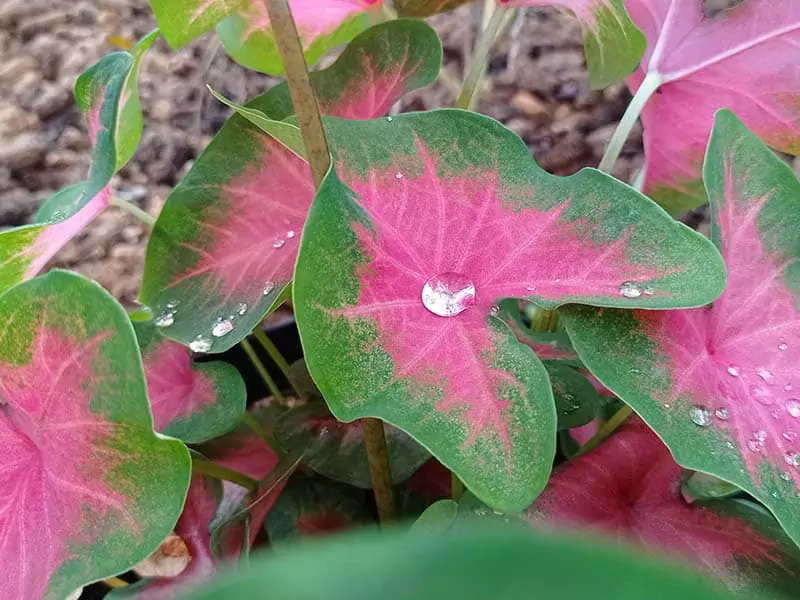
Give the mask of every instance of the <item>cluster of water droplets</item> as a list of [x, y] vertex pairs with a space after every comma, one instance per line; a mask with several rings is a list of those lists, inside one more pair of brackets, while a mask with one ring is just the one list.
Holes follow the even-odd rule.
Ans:
[[626, 281], [620, 285], [619, 292], [623, 297], [631, 299], [639, 298], [643, 295], [647, 296], [651, 296], [655, 293], [655, 289], [650, 286], [642, 286], [636, 282]]
[[294, 229], [290, 229], [282, 235], [275, 238], [272, 243], [272, 247], [275, 249], [279, 249], [285, 246], [288, 240], [292, 239], [297, 235]]
[[[235, 330], [237, 319], [246, 315], [250, 307], [245, 303], [239, 303], [231, 315], [217, 317], [211, 326], [210, 335], [198, 334], [189, 344], [189, 348], [195, 353], [206, 353], [212, 350], [215, 338], [223, 338]], [[173, 300], [166, 303], [165, 308], [154, 320], [154, 324], [160, 328], [167, 328], [174, 325], [176, 315], [178, 311], [179, 301]], [[263, 296], [269, 295], [275, 288], [275, 284], [267, 281], [262, 292]]]

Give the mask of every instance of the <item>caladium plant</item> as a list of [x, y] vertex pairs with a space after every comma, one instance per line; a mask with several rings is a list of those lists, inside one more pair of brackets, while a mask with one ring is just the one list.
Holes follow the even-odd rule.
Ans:
[[[388, 598], [474, 596], [515, 600], [534, 587], [557, 598], [602, 593], [616, 597], [717, 597], [717, 585], [760, 598], [797, 596], [800, 531], [800, 353], [800, 181], [769, 148], [797, 151], [797, 6], [787, 0], [745, 0], [719, 14], [704, 13], [700, 0], [502, 0], [484, 3], [487, 11], [456, 106], [473, 106], [492, 47], [523, 7], [555, 3], [581, 20], [591, 81], [598, 88], [629, 74], [649, 46], [630, 83], [636, 94], [599, 166], [563, 179], [543, 172], [522, 140], [499, 123], [470, 111], [446, 109], [402, 114], [401, 96], [435, 81], [442, 66], [442, 45], [428, 24], [400, 16], [427, 16], [468, 3], [463, 0], [151, 0], [168, 43], [179, 48], [214, 26], [237, 61], [272, 74], [287, 71], [287, 80], [240, 105], [211, 90], [234, 114], [168, 197], [157, 220], [113, 197], [111, 179], [134, 153], [143, 126], [136, 80], [143, 55], [159, 34], [153, 31], [129, 51], [108, 55], [79, 78], [75, 90], [93, 145], [90, 175], [47, 200], [31, 225], [0, 234], [0, 555], [4, 559], [1, 598], [77, 598], [83, 586], [102, 579], [118, 598], [214, 597], [247, 589], [294, 596], [373, 597], [390, 576], [404, 578]], [[64, 271], [37, 276], [57, 250], [112, 202], [152, 225], [138, 309], [129, 314], [96, 284]], [[675, 212], [695, 201], [669, 202], [698, 193], [700, 161], [712, 212], [711, 240], [676, 221], [650, 198], [607, 174], [640, 112], [645, 125], [645, 192]], [[566, 544], [536, 539], [540, 529], [585, 531], [649, 549], [702, 573], [694, 576], [592, 549], [584, 538]], [[306, 550], [293, 542], [399, 517], [420, 519], [401, 543], [386, 530]], [[146, 580], [128, 587], [120, 576], [136, 565], [155, 563], [166, 543], [177, 544], [190, 554], [183, 572], [138, 571]], [[264, 319], [290, 299], [302, 348], [282, 347], [287, 325]], [[247, 570], [251, 547], [281, 547], [258, 572]], [[308, 66], [334, 45], [350, 41], [328, 68], [308, 72]], [[482, 527], [534, 524], [512, 533], [466, 532], [478, 519]], [[565, 551], [583, 577], [553, 577]], [[234, 573], [231, 588], [209, 582], [223, 572]]]
[[631, 405], [665, 440], [681, 465], [708, 472], [747, 490], [770, 508], [795, 541], [800, 540], [800, 522], [797, 510], [800, 481], [800, 405], [795, 388], [800, 384], [800, 312], [797, 261], [800, 248], [800, 183], [794, 173], [728, 111], [719, 112], [705, 162], [704, 177], [712, 212], [712, 237], [722, 253], [729, 271], [728, 287], [719, 299], [707, 307], [677, 312], [638, 312], [570, 310], [565, 321], [578, 353], [600, 381]]

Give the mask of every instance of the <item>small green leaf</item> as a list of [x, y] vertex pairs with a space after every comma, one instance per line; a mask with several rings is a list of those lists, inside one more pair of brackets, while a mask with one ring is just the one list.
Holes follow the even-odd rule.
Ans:
[[411, 527], [411, 533], [421, 533], [427, 535], [439, 535], [448, 531], [456, 520], [459, 512], [459, 504], [451, 499], [445, 499], [436, 502], [427, 508], [419, 517]]

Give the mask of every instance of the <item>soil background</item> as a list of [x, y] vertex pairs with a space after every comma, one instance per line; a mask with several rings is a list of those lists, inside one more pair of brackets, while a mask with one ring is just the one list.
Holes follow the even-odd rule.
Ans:
[[[84, 118], [74, 103], [72, 89], [79, 74], [108, 52], [118, 49], [108, 41], [120, 37], [134, 42], [156, 26], [147, 0], [0, 0], [0, 229], [27, 223], [40, 203], [60, 188], [86, 178], [90, 149]], [[631, 96], [623, 82], [601, 91], [589, 89], [579, 24], [567, 13], [551, 8], [527, 8], [493, 53], [478, 110], [499, 120], [525, 140], [537, 162], [553, 174], [566, 175], [597, 163]], [[271, 87], [277, 80], [234, 64], [211, 33], [175, 53], [160, 39], [143, 60], [140, 87], [145, 129], [136, 155], [115, 179], [115, 193], [157, 215], [169, 190], [180, 180], [231, 112], [208, 94], [207, 84], [239, 103]], [[148, 228], [119, 209], [110, 208], [56, 256], [51, 266], [71, 268], [100, 282], [127, 306], [133, 306], [140, 283]], [[430, 20], [441, 35], [445, 50], [445, 76], [435, 85], [406, 96], [399, 105], [400, 112], [452, 106], [482, 18], [478, 4]], [[641, 130], [637, 125], [623, 153], [616, 175], [629, 181], [642, 163]]]

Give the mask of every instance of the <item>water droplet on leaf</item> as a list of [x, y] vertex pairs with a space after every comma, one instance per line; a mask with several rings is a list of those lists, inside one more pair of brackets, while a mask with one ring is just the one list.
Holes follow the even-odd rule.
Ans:
[[389, 116], [387, 116], [386, 119], [388, 122], [392, 122], [393, 121], [393, 117]]
[[800, 400], [793, 398], [786, 400], [786, 408], [789, 413], [792, 417], [796, 418], [800, 417]]
[[782, 480], [788, 482], [792, 479], [790, 474], [786, 472], [781, 472], [780, 477]]
[[621, 295], [627, 298], [631, 299], [640, 297], [642, 294], [642, 290], [637, 284], [633, 282], [628, 281], [623, 283], [622, 283], [619, 289]]
[[154, 321], [154, 323], [157, 327], [164, 328], [172, 326], [174, 323], [174, 312], [166, 312], [159, 315]]
[[650, 296], [654, 295], [655, 291], [655, 289], [654, 288], [650, 286], [646, 286], [643, 291], [644, 295], [649, 296]]
[[189, 348], [194, 352], [200, 353], [204, 353], [209, 352], [212, 348], [213, 344], [212, 340], [201, 335], [199, 335], [189, 344]]
[[271, 282], [266, 282], [266, 283], [263, 289], [262, 296], [266, 296], [275, 288], [275, 284]]
[[738, 367], [734, 366], [729, 366], [727, 369], [728, 374], [732, 376], [737, 377], [739, 376], [739, 371]]
[[425, 283], [421, 295], [423, 305], [432, 313], [444, 317], [456, 316], [475, 304], [476, 289], [471, 280], [462, 274], [449, 272], [432, 277]]
[[763, 430], [756, 430], [753, 435], [755, 439], [761, 442], [765, 441], [767, 437], [767, 433]]
[[233, 331], [234, 327], [233, 322], [229, 319], [218, 319], [213, 326], [211, 332], [214, 337], [222, 337]]
[[778, 345], [778, 349], [781, 351], [786, 351], [788, 348], [789, 347], [787, 343], [783, 342]]
[[796, 441], [797, 437], [797, 433], [793, 431], [787, 431], [782, 434], [782, 437], [788, 441], [792, 442]]
[[248, 305], [245, 303], [239, 303], [237, 307], [236, 312], [239, 316], [243, 316], [247, 313], [248, 309]]
[[785, 462], [791, 466], [796, 467], [800, 466], [800, 453], [789, 451], [784, 456]]
[[757, 371], [758, 376], [764, 381], [768, 384], [772, 382], [774, 378], [773, 373], [768, 370], [760, 367]]
[[283, 239], [279, 239], [274, 241], [273, 240], [272, 246], [273, 248], [278, 249], [284, 246], [285, 244], [285, 240]]
[[397, 180], [401, 180], [403, 178], [403, 174], [398, 172], [399, 173], [396, 173], [395, 177]]
[[690, 417], [693, 423], [701, 427], [705, 427], [711, 424], [713, 420], [713, 414], [704, 407], [700, 406], [696, 406], [691, 409], [690, 413]]
[[178, 307], [180, 303], [180, 301], [176, 300], [171, 300], [166, 303], [166, 308], [172, 310], [170, 309], [174, 309]]
[[720, 408], [715, 411], [715, 413], [716, 417], [724, 421], [728, 419], [730, 415], [729, 410], [725, 408]]

